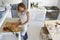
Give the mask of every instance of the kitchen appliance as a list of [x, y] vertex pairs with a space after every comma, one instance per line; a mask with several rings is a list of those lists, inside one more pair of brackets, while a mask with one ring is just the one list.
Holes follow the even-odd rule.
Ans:
[[18, 9], [17, 11], [18, 7], [17, 9], [18, 5], [19, 4], [10, 4], [11, 8], [12, 19], [13, 18], [18, 18]]
[[60, 10], [58, 7], [54, 6], [45, 6], [46, 10], [46, 13], [45, 20], [56, 20], [59, 14]]

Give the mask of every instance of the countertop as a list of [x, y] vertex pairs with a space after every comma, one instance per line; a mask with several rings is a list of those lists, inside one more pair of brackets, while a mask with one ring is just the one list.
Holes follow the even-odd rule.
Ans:
[[[56, 30], [55, 26], [55, 22], [59, 22], [60, 24], [60, 21], [58, 20], [49, 20], [51, 21], [48, 20], [46, 21], [45, 22], [46, 28], [47, 28], [52, 38], [52, 40], [60, 40], [60, 32]], [[49, 26], [48, 27], [48, 25], [49, 25]], [[51, 28], [51, 29], [50, 30], [50, 28]]]
[[0, 11], [5, 11], [5, 7], [0, 7]]
[[9, 13], [7, 13], [11, 10], [9, 10], [5, 11], [2, 15], [3, 15], [1, 19], [0, 20], [0, 27], [1, 27], [4, 21]]

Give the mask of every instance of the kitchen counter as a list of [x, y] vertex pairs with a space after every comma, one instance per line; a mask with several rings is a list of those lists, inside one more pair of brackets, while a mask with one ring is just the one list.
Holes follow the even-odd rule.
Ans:
[[0, 11], [5, 11], [5, 7], [0, 7]]
[[56, 26], [55, 25], [56, 21], [60, 23], [60, 21], [58, 20], [51, 20], [49, 21], [48, 19], [46, 22], [45, 20], [45, 25], [49, 32], [52, 38], [52, 40], [60, 40], [60, 31], [54, 27]]
[[2, 15], [2, 18], [0, 20], [0, 27], [1, 27], [4, 21], [9, 13], [9, 10], [5, 11]]

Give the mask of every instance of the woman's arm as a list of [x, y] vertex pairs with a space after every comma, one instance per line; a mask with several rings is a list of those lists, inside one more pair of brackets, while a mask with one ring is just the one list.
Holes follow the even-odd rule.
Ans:
[[30, 15], [28, 11], [26, 14], [27, 15], [27, 19], [26, 22], [22, 23], [22, 25], [23, 25], [27, 24], [30, 20]]

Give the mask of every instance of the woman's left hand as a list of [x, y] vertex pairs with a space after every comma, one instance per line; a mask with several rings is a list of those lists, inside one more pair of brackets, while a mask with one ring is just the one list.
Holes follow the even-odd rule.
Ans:
[[24, 27], [25, 25], [26, 24], [22, 24], [18, 25], [18, 27]]
[[22, 27], [26, 26], [28, 24], [22, 24]]

